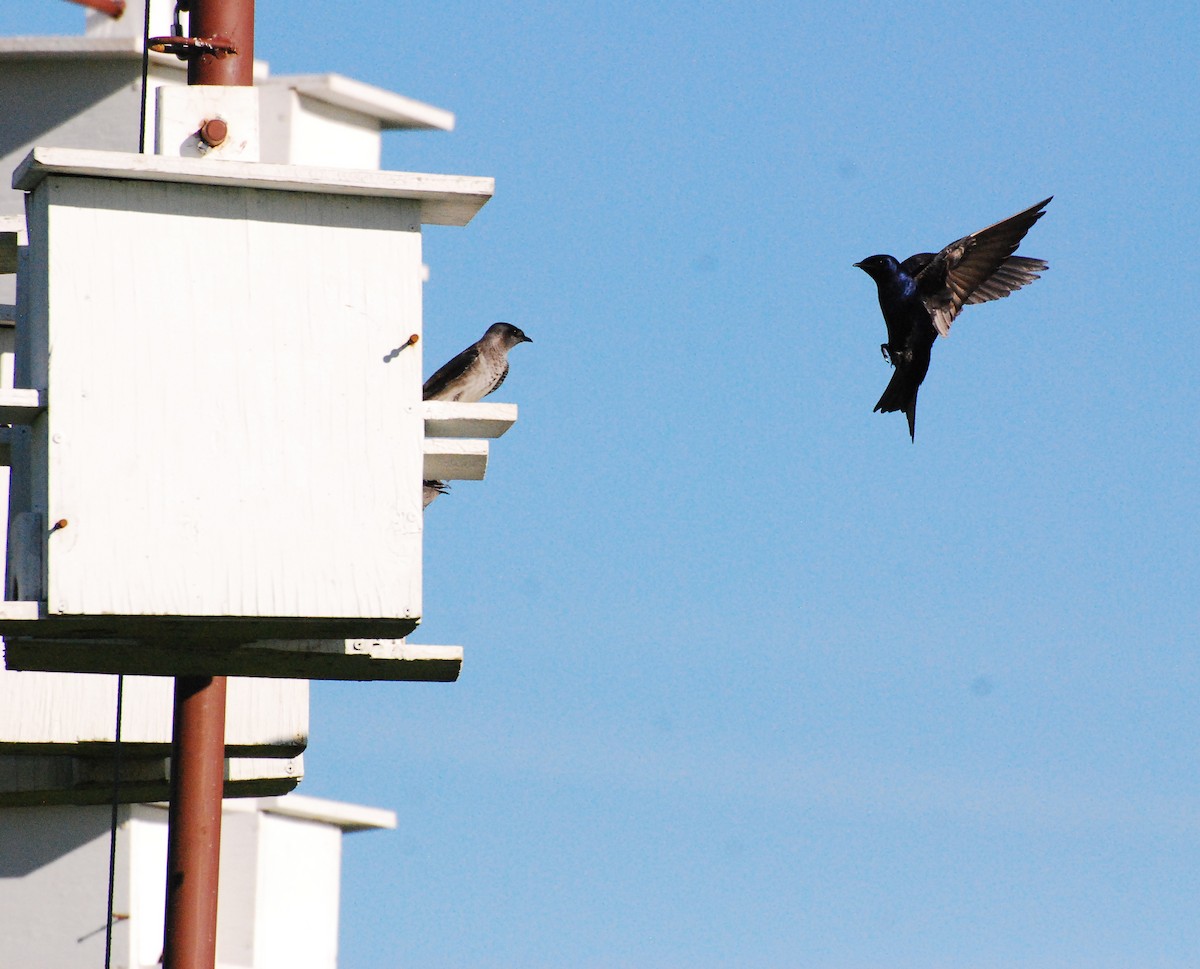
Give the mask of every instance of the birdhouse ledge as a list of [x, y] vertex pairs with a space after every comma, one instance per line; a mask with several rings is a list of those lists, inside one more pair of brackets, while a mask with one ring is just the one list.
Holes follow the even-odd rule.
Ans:
[[57, 174], [161, 182], [214, 185], [305, 193], [416, 200], [420, 203], [420, 224], [465, 226], [494, 194], [494, 179], [487, 177], [314, 167], [222, 160], [218, 162], [202, 159], [36, 146], [13, 173], [13, 188], [31, 192], [46, 177]]

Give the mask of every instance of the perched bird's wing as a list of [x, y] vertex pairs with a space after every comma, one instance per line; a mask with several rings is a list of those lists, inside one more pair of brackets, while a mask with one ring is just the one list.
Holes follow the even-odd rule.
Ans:
[[927, 254], [916, 254], [901, 265], [920, 266], [915, 277], [920, 291], [937, 329], [942, 336], [948, 335], [951, 324], [964, 305], [1003, 297], [1032, 281], [1048, 265], [1041, 260], [1012, 256], [1026, 233], [1042, 215], [1052, 196], [1015, 215], [956, 241], [931, 257]]
[[444, 394], [455, 382], [461, 379], [480, 354], [480, 347], [478, 343], [469, 347], [454, 357], [433, 374], [423, 385], [423, 400], [430, 400], [440, 399], [440, 395]]

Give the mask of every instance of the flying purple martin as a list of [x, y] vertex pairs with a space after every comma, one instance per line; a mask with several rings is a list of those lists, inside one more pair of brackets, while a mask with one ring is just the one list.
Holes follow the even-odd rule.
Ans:
[[[454, 357], [431, 376], [423, 386], [423, 399], [469, 402], [477, 402], [500, 387], [509, 372], [507, 353], [521, 342], [533, 342], [522, 330], [506, 322], [498, 322], [491, 325], [480, 340]], [[423, 481], [423, 507], [426, 507], [440, 495], [446, 493], [448, 486], [445, 482], [427, 479]]]
[[892, 255], [874, 255], [854, 264], [876, 281], [880, 306], [886, 323], [888, 339], [881, 347], [882, 354], [896, 368], [874, 411], [906, 413], [911, 439], [915, 440], [915, 415], [918, 390], [928, 371], [932, 346], [938, 335], [948, 336], [950, 327], [963, 306], [1003, 298], [1038, 278], [1049, 264], [1040, 259], [1012, 255], [1027, 232], [1042, 215], [1052, 196], [1002, 221], [951, 243], [938, 253], [918, 253], [899, 263]]

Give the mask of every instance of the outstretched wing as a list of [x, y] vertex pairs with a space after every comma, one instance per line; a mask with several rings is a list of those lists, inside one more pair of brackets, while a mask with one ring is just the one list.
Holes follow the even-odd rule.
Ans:
[[1030, 228], [1043, 215], [1050, 198], [993, 225], [955, 241], [935, 255], [918, 254], [909, 258], [903, 265], [915, 271], [919, 289], [939, 333], [947, 336], [951, 325], [963, 306], [1004, 297], [1036, 279], [1049, 265], [1042, 260], [1012, 255]]
[[1048, 268], [1048, 264], [1045, 260], [1014, 255], [1007, 258], [993, 274], [976, 288], [964, 302], [969, 305], [980, 303], [1005, 297], [1040, 277], [1040, 273]]

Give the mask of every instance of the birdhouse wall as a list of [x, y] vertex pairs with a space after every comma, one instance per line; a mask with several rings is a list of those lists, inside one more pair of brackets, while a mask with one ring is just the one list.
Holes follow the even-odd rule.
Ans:
[[417, 201], [238, 187], [52, 175], [42, 180], [28, 198], [31, 278], [22, 280], [25, 342], [20, 350], [18, 384], [46, 390], [47, 410], [34, 424], [31, 505], [45, 516], [45, 598], [47, 616], [290, 617], [417, 620], [421, 609], [421, 344], [395, 351], [422, 326], [420, 210]]

